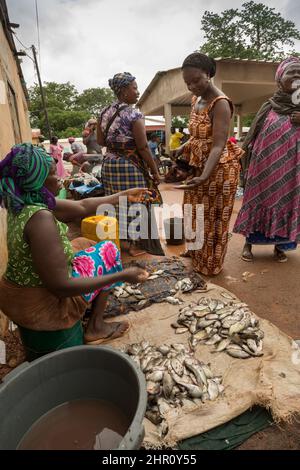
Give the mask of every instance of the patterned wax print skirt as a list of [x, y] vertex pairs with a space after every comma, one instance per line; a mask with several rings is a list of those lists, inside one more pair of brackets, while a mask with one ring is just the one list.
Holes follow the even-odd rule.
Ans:
[[[84, 278], [88, 277], [93, 278], [97, 276], [103, 276], [123, 271], [122, 270], [122, 265], [120, 257], [120, 252], [115, 244], [111, 241], [103, 241], [95, 245], [82, 251], [76, 253], [72, 262], [72, 277], [77, 278], [83, 277]], [[107, 291], [117, 286], [122, 285], [122, 281], [117, 283], [111, 284], [87, 294], [83, 294], [82, 297], [88, 302], [92, 302], [101, 291]]]

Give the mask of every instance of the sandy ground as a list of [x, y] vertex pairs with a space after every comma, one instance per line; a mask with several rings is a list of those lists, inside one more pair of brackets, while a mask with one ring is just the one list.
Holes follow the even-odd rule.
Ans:
[[[223, 272], [215, 278], [206, 278], [216, 284], [224, 287], [231, 291], [248, 304], [253, 311], [261, 317], [269, 320], [286, 333], [295, 339], [300, 339], [300, 297], [299, 280], [300, 250], [288, 253], [288, 263], [279, 263], [274, 260], [271, 247], [256, 247], [253, 252], [255, 256], [254, 263], [247, 263], [241, 260], [240, 256], [244, 241], [243, 237], [234, 234], [230, 240]], [[279, 427], [275, 425], [253, 436], [244, 443], [239, 449], [274, 449], [278, 450], [287, 449], [300, 450], [300, 423], [296, 422]], [[183, 192], [173, 189], [172, 185], [162, 184], [161, 190], [165, 204], [178, 204], [174, 215], [180, 215], [180, 207], [182, 202]], [[167, 245], [162, 241], [166, 256], [172, 256], [177, 255], [184, 250], [184, 245], [176, 246]], [[71, 239], [80, 236], [79, 225], [73, 224], [70, 228]], [[231, 222], [231, 228], [233, 225], [242, 202], [238, 199], [235, 204], [233, 216]], [[0, 376], [8, 372], [10, 368], [6, 367], [0, 367]], [[135, 259], [153, 259], [149, 254]], [[246, 280], [242, 280], [245, 272], [251, 273]], [[125, 255], [123, 259], [126, 263], [130, 258]], [[9, 356], [16, 356], [13, 352], [9, 350]], [[190, 263], [189, 259], [182, 258], [186, 263]], [[15, 337], [12, 346], [19, 340]], [[160, 230], [162, 227], [162, 221], [160, 221]]]
[[[227, 288], [248, 304], [257, 315], [270, 321], [294, 339], [300, 339], [300, 295], [299, 282], [300, 250], [288, 253], [288, 263], [279, 263], [274, 260], [272, 247], [255, 247], [253, 251], [255, 258], [253, 264], [242, 261], [240, 257], [244, 241], [242, 236], [233, 234], [229, 244], [223, 272], [215, 278], [209, 278], [213, 283]], [[278, 427], [274, 426], [256, 434], [246, 441], [239, 449], [243, 450], [260, 449], [270, 450], [275, 449], [279, 450], [288, 449], [300, 450], [300, 421]], [[182, 191], [174, 190], [171, 185], [162, 185], [161, 190], [164, 202], [170, 204], [177, 203], [181, 204], [183, 195]], [[177, 255], [184, 250], [184, 245], [174, 246], [163, 244], [167, 256]], [[236, 200], [231, 223], [231, 229], [241, 206], [241, 200]], [[247, 281], [242, 280], [245, 272], [251, 273], [251, 277], [247, 275]], [[187, 263], [191, 261], [182, 257]]]

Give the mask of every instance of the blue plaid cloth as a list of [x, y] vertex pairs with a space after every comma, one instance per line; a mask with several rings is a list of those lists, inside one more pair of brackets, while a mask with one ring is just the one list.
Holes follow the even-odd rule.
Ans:
[[[116, 158], [110, 153], [105, 159], [103, 163], [101, 176], [104, 189], [106, 195], [114, 194], [131, 188], [140, 187], [140, 188], [147, 187], [146, 181], [141, 171], [127, 159], [119, 156]], [[131, 231], [129, 225], [133, 219], [127, 216], [123, 211], [119, 211], [119, 206], [115, 205], [116, 213], [119, 224], [120, 239], [135, 239], [136, 232], [133, 227]], [[107, 215], [113, 215], [112, 213]], [[130, 206], [128, 205], [128, 210]]]

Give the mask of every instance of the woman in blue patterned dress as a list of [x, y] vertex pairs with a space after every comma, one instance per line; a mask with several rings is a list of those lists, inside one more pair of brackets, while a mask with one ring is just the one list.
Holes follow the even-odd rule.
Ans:
[[[151, 201], [147, 201], [148, 222], [147, 238], [141, 235], [138, 242], [133, 240], [136, 235], [135, 227], [130, 228], [131, 218], [125, 215], [126, 222], [120, 210], [118, 216], [121, 232], [126, 235], [119, 237], [130, 241], [129, 253], [133, 256], [142, 253], [136, 249], [142, 249], [152, 254], [164, 255], [159, 239], [154, 216], [153, 204], [162, 204], [161, 196], [157, 187], [160, 180], [157, 165], [151, 154], [147, 140], [143, 114], [132, 106], [137, 102], [139, 95], [137, 84], [134, 77], [128, 72], [117, 74], [108, 82], [118, 100], [103, 110], [99, 117], [97, 135], [99, 144], [107, 147], [107, 153], [104, 159], [102, 170], [102, 179], [106, 195], [111, 195], [130, 188], [139, 187], [146, 187], [152, 190]], [[151, 227], [152, 231], [150, 236]]]

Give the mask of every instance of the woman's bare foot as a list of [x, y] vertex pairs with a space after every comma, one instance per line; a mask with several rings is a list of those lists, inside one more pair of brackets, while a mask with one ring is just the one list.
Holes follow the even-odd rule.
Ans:
[[138, 247], [139, 246], [135, 244], [131, 244], [129, 250], [129, 255], [135, 257], [140, 256], [147, 253], [146, 252], [146, 251]]
[[252, 245], [248, 243], [245, 243], [242, 253], [242, 257], [241, 255], [242, 260], [246, 261], [247, 262], [253, 262]]
[[129, 329], [129, 323], [125, 322], [114, 322], [110, 323], [104, 322], [103, 318], [107, 302], [109, 291], [104, 291], [99, 293], [97, 297], [93, 302], [92, 306], [91, 315], [87, 325], [84, 338], [86, 344], [100, 344], [111, 340], [121, 336]]

